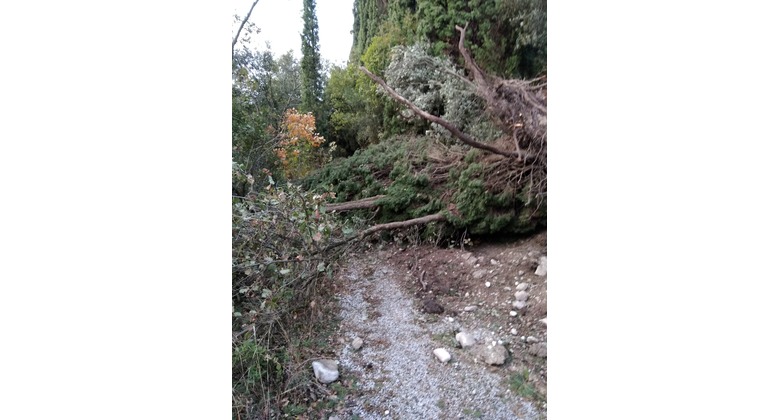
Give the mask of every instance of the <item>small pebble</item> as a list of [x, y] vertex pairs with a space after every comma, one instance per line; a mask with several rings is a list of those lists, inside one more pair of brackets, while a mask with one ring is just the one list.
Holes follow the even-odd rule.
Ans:
[[475, 306], [471, 305], [473, 306], [468, 306], [464, 308], [464, 311], [468, 312], [472, 312], [476, 310], [477, 308], [477, 306]]
[[390, 411], [388, 410], [387, 409], [384, 413], [385, 415], [389, 415]]
[[519, 284], [515, 287], [519, 290], [517, 291], [523, 291], [527, 289], [528, 288], [528, 284], [524, 282]]
[[510, 311], [510, 316], [515, 317], [517, 316], [517, 312], [515, 311]]
[[463, 332], [458, 332], [455, 337], [459, 344], [464, 348], [472, 346], [476, 343], [475, 342], [474, 338], [470, 334]]
[[491, 285], [492, 284], [488, 281], [489, 282], [485, 282], [485, 287], [489, 288]]
[[522, 301], [515, 301], [513, 302], [512, 303], [512, 307], [518, 310], [524, 310], [524, 309], [526, 306], [526, 302]]
[[537, 343], [538, 341], [538, 339], [536, 337], [532, 336], [528, 336], [526, 339], [527, 342], [530, 343]]
[[446, 349], [442, 348], [438, 348], [433, 351], [434, 354], [440, 362], [445, 363], [451, 360], [451, 356], [449, 352]]
[[514, 295], [516, 300], [521, 301], [525, 301], [528, 299], [529, 295], [526, 291], [516, 291]]
[[363, 343], [363, 341], [361, 338], [357, 337], [352, 341], [351, 345], [354, 350], [358, 350], [362, 347]]
[[517, 335], [518, 332], [517, 331], [515, 328], [512, 328], [510, 331], [511, 334], [513, 335]]

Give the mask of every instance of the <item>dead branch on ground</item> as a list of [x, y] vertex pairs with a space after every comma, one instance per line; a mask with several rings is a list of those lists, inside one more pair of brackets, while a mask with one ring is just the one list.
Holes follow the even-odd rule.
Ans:
[[372, 208], [378, 206], [377, 201], [386, 196], [384, 195], [378, 195], [371, 197], [347, 202], [330, 204], [325, 205], [325, 211], [329, 212], [331, 211], [338, 212], [357, 209], [361, 209]]

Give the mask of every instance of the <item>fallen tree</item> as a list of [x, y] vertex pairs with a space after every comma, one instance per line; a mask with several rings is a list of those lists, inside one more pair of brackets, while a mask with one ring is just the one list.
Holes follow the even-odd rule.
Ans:
[[[325, 207], [329, 211], [355, 211], [374, 209], [379, 224], [350, 239], [363, 238], [378, 231], [425, 224], [434, 221], [447, 221], [452, 229], [468, 229], [471, 233], [528, 232], [546, 223], [546, 76], [529, 80], [505, 79], [485, 73], [476, 63], [464, 45], [466, 28], [456, 27], [460, 34], [459, 49], [465, 64], [465, 76], [459, 69], [443, 66], [430, 57], [401, 57], [396, 60], [420, 60], [387, 70], [385, 74], [393, 77], [394, 86], [361, 65], [360, 70], [380, 87], [391, 98], [419, 117], [447, 131], [456, 143], [437, 135], [403, 136], [368, 147], [347, 160], [331, 165], [309, 181], [310, 185], [330, 186], [336, 190], [339, 202]], [[439, 67], [429, 73], [437, 77], [448, 77], [446, 83], [457, 84], [466, 92], [481, 99], [486, 117], [496, 129], [497, 136], [480, 138], [480, 131], [470, 126], [468, 122], [447, 119], [434, 113], [433, 109], [424, 109], [425, 98], [415, 100], [402, 94], [397, 87], [405, 82], [413, 86], [426, 83], [425, 75], [407, 75], [428, 64]]]

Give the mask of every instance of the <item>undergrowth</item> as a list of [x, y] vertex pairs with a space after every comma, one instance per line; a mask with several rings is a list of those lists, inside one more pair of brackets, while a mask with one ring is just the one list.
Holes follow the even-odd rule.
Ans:
[[537, 401], [541, 401], [544, 399], [543, 395], [539, 392], [530, 380], [530, 371], [525, 368], [522, 372], [514, 373], [509, 379], [509, 387], [513, 392], [521, 397]]
[[250, 192], [244, 196], [233, 196], [233, 292], [233, 419], [276, 418], [284, 413], [296, 415], [313, 400], [322, 395], [323, 388], [312, 380], [310, 361], [326, 351], [327, 339], [336, 324], [330, 311], [333, 273], [338, 265], [338, 256], [344, 249], [328, 250], [329, 245], [352, 233], [350, 226], [361, 226], [361, 221], [356, 219], [346, 220], [325, 212], [322, 205], [333, 196], [329, 193], [314, 194], [294, 185], [276, 185], [268, 173], [263, 188], [238, 165], [234, 165], [234, 182], [251, 184]]

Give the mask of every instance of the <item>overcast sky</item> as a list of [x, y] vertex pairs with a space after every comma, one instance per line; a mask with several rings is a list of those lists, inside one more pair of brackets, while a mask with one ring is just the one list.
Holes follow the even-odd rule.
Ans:
[[[254, 22], [261, 30], [260, 36], [253, 39], [253, 47], [264, 50], [266, 41], [270, 41], [273, 53], [278, 56], [292, 49], [295, 56], [301, 58], [301, 40], [300, 36], [303, 26], [302, 16], [303, 0], [259, 0], [253, 11], [250, 21]], [[352, 15], [353, 0], [319, 0], [315, 3], [318, 18], [319, 32], [320, 53], [323, 60], [328, 60], [336, 64], [345, 64], [348, 58], [352, 42], [353, 13]], [[234, 14], [238, 14], [243, 19], [254, 0], [233, 0]], [[234, 35], [238, 24], [234, 28]]]

